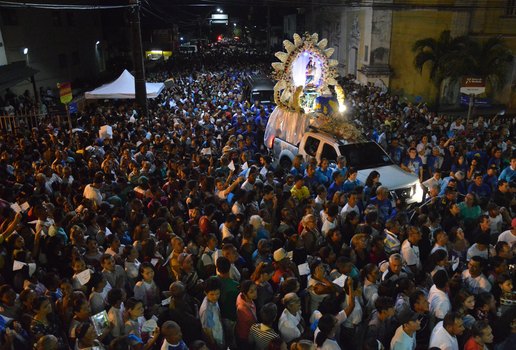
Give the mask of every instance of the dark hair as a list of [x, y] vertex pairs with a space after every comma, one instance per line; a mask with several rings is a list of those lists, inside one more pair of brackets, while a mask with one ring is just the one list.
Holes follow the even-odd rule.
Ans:
[[49, 300], [47, 297], [43, 296], [39, 296], [33, 300], [32, 305], [32, 309], [36, 311], [38, 311], [41, 307], [44, 302]]
[[280, 285], [280, 292], [284, 295], [294, 291], [298, 288], [300, 283], [296, 277], [287, 277]]
[[446, 271], [441, 270], [437, 270], [432, 279], [434, 284], [435, 284], [438, 289], [444, 289], [446, 285], [448, 282], [448, 276], [446, 272]]
[[448, 312], [445, 316], [443, 320], [443, 327], [445, 328], [454, 326], [456, 318], [457, 319], [461, 320], [461, 316], [458, 313], [454, 312]]
[[365, 182], [365, 186], [372, 187], [374, 184], [373, 180], [377, 177], [381, 175], [380, 174], [378, 171], [374, 170], [372, 171], [371, 171], [367, 177]]
[[498, 241], [495, 246], [495, 250], [498, 257], [499, 254], [505, 246], [509, 246], [509, 244], [507, 242], [503, 241]]
[[443, 249], [437, 249], [436, 251], [431, 254], [430, 255], [427, 260], [426, 267], [426, 271], [429, 272], [433, 271], [439, 261], [441, 261], [448, 258], [448, 253]]
[[223, 274], [228, 273], [231, 267], [231, 265], [230, 261], [226, 258], [222, 256], [218, 258], [216, 262], [216, 267], [219, 272]]
[[363, 284], [365, 280], [369, 274], [377, 268], [376, 264], [370, 263], [366, 265], [365, 265], [360, 272], [360, 279]]
[[118, 288], [114, 288], [109, 291], [107, 295], [107, 303], [111, 306], [115, 305], [116, 304], [121, 301], [122, 301], [123, 297], [123, 293], [122, 289]]
[[375, 307], [378, 312], [386, 311], [387, 310], [394, 307], [395, 303], [394, 299], [390, 297], [386, 296], [380, 296], [376, 299], [375, 303]]
[[410, 287], [414, 284], [413, 280], [406, 277], [401, 277], [403, 278], [399, 278], [396, 282], [396, 285], [397, 293], [405, 292], [410, 289]]
[[476, 321], [475, 321], [471, 328], [471, 335], [474, 337], [478, 336], [482, 336], [482, 334], [483, 330], [484, 330], [490, 326], [488, 322], [485, 320], [478, 320]]
[[333, 315], [329, 314], [325, 314], [320, 318], [318, 323], [318, 327], [320, 331], [317, 335], [315, 341], [316, 344], [318, 348], [322, 346], [333, 330], [335, 326], [336, 322], [335, 318]]
[[251, 287], [254, 283], [254, 282], [250, 280], [246, 280], [242, 282], [241, 281], [240, 288], [240, 292], [244, 294], [247, 294], [251, 288]]
[[275, 303], [269, 302], [262, 307], [260, 311], [260, 318], [264, 324], [269, 325], [273, 323], [276, 318], [277, 314], [277, 307]]
[[420, 290], [416, 290], [416, 291], [412, 293], [409, 297], [409, 302], [410, 308], [414, 311], [415, 311], [414, 308], [415, 304], [417, 303], [421, 296], [425, 297], [426, 299], [424, 292]]
[[491, 301], [494, 297], [490, 292], [483, 292], [479, 294], [478, 294], [475, 299], [475, 308], [480, 308], [490, 303]]
[[206, 280], [205, 289], [204, 288], [205, 293], [208, 293], [212, 291], [219, 290], [221, 289], [221, 284], [220, 279], [214, 276], [212, 276]]
[[154, 266], [149, 262], [142, 262], [139, 269], [140, 275], [142, 274], [145, 268], [151, 268], [154, 272]]
[[72, 307], [73, 313], [76, 313], [80, 311], [83, 304], [85, 303], [89, 304], [88, 300], [85, 298], [74, 298]]
[[128, 299], [124, 302], [124, 308], [127, 310], [134, 309], [138, 303], [142, 303], [143, 305], [143, 301], [140, 300], [133, 297], [132, 297]]

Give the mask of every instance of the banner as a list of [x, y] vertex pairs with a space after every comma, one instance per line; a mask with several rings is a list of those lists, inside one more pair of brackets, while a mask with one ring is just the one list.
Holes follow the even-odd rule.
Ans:
[[70, 82], [66, 82], [64, 83], [58, 83], [57, 86], [59, 89], [60, 100], [62, 104], [67, 104], [73, 100], [71, 84]]

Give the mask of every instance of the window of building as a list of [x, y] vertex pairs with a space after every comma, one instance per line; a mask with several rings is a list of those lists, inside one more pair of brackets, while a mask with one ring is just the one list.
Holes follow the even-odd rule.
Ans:
[[58, 11], [53, 11], [52, 14], [52, 22], [54, 26], [58, 27], [62, 26], [62, 24], [61, 13]]
[[18, 19], [17, 14], [15, 9], [2, 8], [2, 10], [0, 11], [3, 24], [6, 25], [18, 25]]
[[507, 2], [506, 15], [511, 16], [516, 16], [516, 0], [508, 0]]
[[59, 68], [66, 68], [68, 64], [67, 59], [67, 58], [66, 54], [59, 54], [58, 56]]
[[71, 64], [75, 66], [80, 64], [80, 56], [78, 52], [77, 51], [73, 51], [71, 57]]

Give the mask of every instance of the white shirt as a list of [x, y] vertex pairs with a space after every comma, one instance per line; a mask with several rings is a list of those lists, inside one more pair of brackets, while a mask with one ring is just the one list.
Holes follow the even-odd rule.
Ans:
[[296, 315], [292, 315], [286, 308], [280, 317], [278, 324], [278, 328], [281, 336], [283, 340], [287, 343], [289, 343], [295, 339], [301, 337], [301, 330], [297, 327], [301, 320], [301, 314], [299, 311]]
[[341, 350], [340, 346], [338, 344], [335, 340], [330, 339], [326, 339], [322, 346], [317, 348], [319, 350]]
[[323, 222], [322, 228], [321, 229], [321, 233], [324, 235], [326, 235], [328, 231], [337, 227], [337, 218], [334, 218], [333, 222], [329, 221], [328, 219], [324, 219]]
[[375, 302], [378, 297], [378, 285], [375, 283], [370, 282], [369, 280], [365, 279], [364, 283], [363, 292], [364, 300], [366, 304], [366, 311], [367, 311], [369, 315], [375, 308]]
[[487, 260], [490, 256], [491, 257], [495, 256], [496, 254], [494, 247], [490, 245], [488, 249], [484, 250], [483, 251], [478, 249], [478, 247], [477, 243], [475, 243], [468, 249], [467, 254], [467, 261], [472, 260], [470, 259], [474, 256], [478, 256], [483, 258]]
[[395, 334], [391, 341], [390, 346], [391, 350], [414, 350], [416, 346], [416, 333], [415, 331], [411, 338], [403, 329], [403, 326], [399, 326], [396, 330]]
[[516, 243], [516, 235], [513, 234], [511, 230], [507, 230], [507, 231], [502, 232], [498, 238], [498, 242], [503, 241], [503, 242], [507, 242], [511, 247]]
[[348, 213], [352, 211], [355, 211], [360, 217], [360, 212], [358, 206], [356, 205], [353, 207], [350, 206], [348, 202], [342, 209], [340, 213], [341, 220], [343, 223], [346, 218]]
[[474, 294], [479, 294], [482, 292], [490, 292], [492, 287], [490, 283], [486, 277], [482, 274], [476, 277], [472, 277], [469, 270], [464, 270], [462, 274], [463, 281], [470, 292]]
[[443, 326], [443, 321], [440, 321], [435, 327], [432, 331], [430, 338], [429, 348], [434, 347], [438, 348], [441, 350], [459, 350], [457, 338], [449, 334]]
[[433, 284], [429, 292], [428, 299], [430, 311], [430, 314], [434, 316], [439, 319], [444, 319], [445, 315], [451, 310], [451, 304], [448, 295], [444, 292], [440, 290]]
[[501, 230], [503, 223], [503, 219], [501, 214], [498, 214], [497, 216], [493, 218], [494, 217], [489, 216], [490, 232], [491, 235], [498, 235], [501, 231]]
[[419, 247], [415, 245], [412, 245], [408, 239], [407, 239], [403, 242], [401, 250], [401, 254], [405, 263], [407, 266], [411, 266], [416, 265], [417, 269], [421, 269], [421, 263], [420, 258]]
[[98, 189], [94, 187], [90, 184], [88, 184], [85, 188], [83, 193], [83, 197], [91, 200], [99, 207], [102, 202], [102, 195], [99, 189]]

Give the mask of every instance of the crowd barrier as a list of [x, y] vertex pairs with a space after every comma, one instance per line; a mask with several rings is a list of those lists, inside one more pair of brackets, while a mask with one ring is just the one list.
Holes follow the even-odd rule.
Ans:
[[13, 133], [16, 135], [22, 132], [27, 132], [34, 127], [38, 127], [45, 123], [52, 123], [60, 126], [62, 120], [66, 120], [66, 118], [59, 115], [51, 116], [47, 114], [43, 114], [36, 110], [27, 110], [19, 113], [4, 115], [0, 114], [0, 131], [4, 132]]

